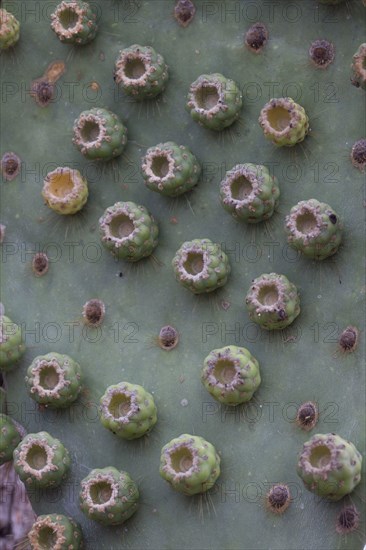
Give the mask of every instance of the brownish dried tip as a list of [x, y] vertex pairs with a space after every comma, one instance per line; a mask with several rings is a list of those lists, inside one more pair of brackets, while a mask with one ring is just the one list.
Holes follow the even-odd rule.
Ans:
[[186, 27], [190, 24], [194, 17], [196, 12], [196, 8], [191, 0], [178, 0], [175, 7], [174, 12], [174, 16], [177, 21], [181, 26]]
[[357, 346], [358, 342], [359, 332], [357, 328], [353, 326], [348, 326], [341, 334], [338, 341], [340, 349], [343, 353], [350, 353], [354, 352]]
[[46, 80], [42, 78], [33, 81], [31, 85], [31, 89], [30, 94], [34, 99], [39, 106], [43, 108], [48, 106], [51, 101], [53, 100], [54, 96], [54, 85]]
[[5, 152], [1, 160], [1, 170], [3, 178], [7, 181], [11, 181], [15, 179], [19, 173], [21, 165], [21, 161], [19, 157], [15, 153], [11, 152]]
[[263, 23], [257, 22], [250, 27], [245, 35], [244, 43], [249, 49], [255, 53], [260, 53], [266, 43], [268, 39], [268, 31]]
[[301, 405], [300, 406], [297, 412], [296, 420], [296, 424], [302, 429], [306, 431], [309, 431], [314, 428], [317, 423], [319, 418], [319, 414], [317, 406], [315, 403], [310, 401], [311, 402], [306, 402]]
[[46, 274], [49, 268], [49, 262], [48, 258], [46, 254], [42, 252], [35, 254], [32, 261], [32, 269], [34, 274], [38, 277], [42, 276]]
[[179, 335], [177, 331], [174, 327], [168, 325], [163, 327], [160, 331], [158, 339], [159, 346], [164, 350], [169, 351], [175, 348], [179, 341]]
[[366, 139], [360, 139], [354, 143], [351, 153], [351, 158], [352, 164], [362, 172], [365, 172], [366, 166]]
[[335, 50], [334, 45], [330, 42], [321, 38], [320, 40], [315, 40], [311, 45], [309, 51], [309, 55], [312, 62], [315, 67], [320, 69], [324, 69], [328, 67], [333, 61], [335, 56]]
[[279, 484], [273, 486], [267, 494], [266, 497], [266, 506], [268, 510], [277, 515], [283, 514], [289, 506], [291, 501], [291, 497], [289, 489], [287, 485], [283, 484]]
[[83, 307], [83, 316], [87, 325], [97, 327], [103, 322], [105, 314], [105, 305], [101, 300], [97, 299], [92, 299], [85, 303]]
[[343, 508], [339, 514], [337, 518], [336, 527], [336, 532], [339, 534], [347, 534], [354, 531], [359, 527], [360, 521], [360, 515], [357, 509], [354, 505], [350, 505]]

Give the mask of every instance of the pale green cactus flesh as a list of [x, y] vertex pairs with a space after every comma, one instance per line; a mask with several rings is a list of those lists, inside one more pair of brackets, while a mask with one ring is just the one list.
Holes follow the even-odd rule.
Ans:
[[[189, 26], [181, 27], [173, 16], [175, 0], [93, 0], [99, 29], [93, 42], [79, 47], [62, 43], [51, 29], [50, 16], [60, 1], [3, 0], [2, 5], [20, 21], [20, 40], [1, 54], [1, 153], [14, 152], [23, 161], [17, 178], [1, 181], [1, 223], [7, 227], [1, 249], [1, 299], [7, 316], [20, 326], [27, 351], [6, 375], [8, 414], [32, 433], [47, 431], [70, 451], [71, 465], [68, 476], [56, 491], [28, 491], [37, 514], [55, 513], [73, 517], [82, 527], [87, 549], [198, 548], [245, 550], [308, 548], [312, 549], [363, 550], [365, 525], [343, 537], [335, 531], [337, 515], [350, 501], [328, 502], [306, 490], [296, 471], [299, 452], [310, 435], [295, 424], [297, 408], [308, 400], [318, 405], [319, 420], [312, 433], [335, 433], [352, 442], [361, 454], [365, 454], [364, 372], [364, 174], [350, 162], [353, 143], [364, 138], [364, 90], [351, 85], [353, 56], [365, 39], [364, 27], [365, 9], [361, 0], [349, 0], [336, 5], [323, 5], [314, 0], [292, 2], [193, 0], [197, 11]], [[221, 474], [210, 491], [190, 498], [173, 491], [158, 473], [161, 447], [184, 432], [211, 442], [221, 459]], [[88, 519], [79, 508], [80, 481], [93, 469], [109, 466], [128, 472], [141, 488], [140, 509], [122, 526], [106, 527]], [[282, 195], [277, 210], [269, 220], [253, 225], [239, 222], [223, 210], [219, 197], [221, 181], [233, 166], [248, 163], [265, 166], [278, 180]], [[233, 345], [246, 348], [259, 361], [262, 383], [248, 403], [229, 408], [212, 399], [200, 381], [200, 368], [210, 351]], [[101, 243], [97, 221], [112, 204], [131, 201], [146, 208], [159, 225], [159, 243], [149, 258], [130, 264], [113, 256]], [[304, 257], [288, 244], [283, 224], [293, 205], [313, 198], [332, 207], [344, 222], [343, 240], [336, 254], [320, 262]], [[69, 355], [83, 367], [85, 389], [70, 408], [46, 411], [28, 396], [23, 377], [35, 357], [53, 352]], [[153, 395], [159, 420], [148, 437], [125, 442], [100, 424], [99, 402], [107, 387], [125, 381], [143, 386]], [[203, 166], [199, 183], [192, 191], [177, 198], [164, 197], [147, 189], [141, 171], [141, 161], [150, 147], [171, 141], [188, 147]], [[189, 87], [200, 75], [217, 73], [235, 82], [243, 95], [238, 120], [221, 133], [196, 124], [185, 107]], [[182, 243], [205, 237], [220, 245], [232, 268], [225, 285], [208, 294], [196, 295], [176, 282], [171, 262]], [[244, 301], [253, 279], [265, 273], [282, 274], [299, 289], [302, 313], [284, 330], [264, 330], [250, 319]], [[136, 43], [156, 49], [169, 67], [169, 81], [157, 99], [137, 102], [112, 81], [119, 52]], [[82, 155], [72, 143], [74, 122], [82, 112], [97, 108], [113, 112], [128, 130], [128, 140], [121, 155], [108, 162], [95, 163]], [[264, 135], [258, 121], [261, 109], [271, 98], [291, 97], [309, 117], [309, 130], [303, 141], [293, 147], [275, 147]], [[75, 215], [63, 216], [48, 209], [41, 194], [44, 177], [59, 166], [76, 169], [88, 180], [89, 196], [86, 205]], [[42, 109], [27, 92], [52, 61], [63, 60], [66, 69], [55, 85], [54, 99]], [[264, 499], [272, 485], [287, 484], [293, 501], [282, 517], [267, 512]], [[317, 69], [308, 57], [311, 43], [322, 38], [334, 43], [335, 59], [325, 70]], [[270, 36], [259, 54], [244, 46], [244, 33], [258, 21], [264, 22]], [[99, 298], [105, 305], [105, 319], [99, 327], [86, 326], [82, 313], [84, 303]], [[359, 329], [358, 345], [352, 353], [342, 354], [337, 340], [347, 325]], [[168, 324], [179, 332], [179, 344], [168, 353], [158, 345], [159, 331]], [[47, 252], [50, 267], [43, 277], [34, 277], [31, 264], [34, 253]], [[365, 474], [349, 496], [365, 517]]]

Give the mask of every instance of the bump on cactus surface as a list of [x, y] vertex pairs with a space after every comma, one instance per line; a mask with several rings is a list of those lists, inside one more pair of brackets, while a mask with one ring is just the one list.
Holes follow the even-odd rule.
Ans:
[[116, 83], [121, 86], [124, 92], [137, 100], [141, 100], [155, 97], [161, 93], [164, 89], [168, 79], [168, 67], [165, 62], [163, 57], [151, 47], [134, 44], [120, 52], [115, 64], [115, 69], [114, 78]]
[[108, 161], [121, 155], [127, 142], [127, 129], [119, 119], [117, 115], [106, 109], [100, 108], [94, 108], [87, 111], [83, 111], [75, 121], [73, 129], [74, 135], [73, 142], [78, 149], [87, 159], [92, 160]]
[[259, 123], [263, 130], [265, 137], [270, 140], [277, 146], [286, 146], [291, 147], [303, 141], [309, 130], [309, 121], [304, 109], [301, 105], [299, 105], [291, 98], [273, 98], [262, 108], [259, 119]]
[[84, 45], [90, 42], [95, 38], [98, 28], [96, 20], [97, 16], [90, 4], [81, 0], [64, 0], [59, 4], [51, 15], [51, 27], [61, 41], [65, 43], [77, 45]]
[[319, 202], [315, 199], [311, 199], [307, 201], [301, 201], [291, 209], [290, 214], [286, 217], [285, 226], [285, 230], [287, 234], [288, 243], [297, 250], [301, 252], [307, 257], [318, 260], [322, 260], [336, 253], [341, 243], [343, 224], [339, 216], [328, 204]]
[[266, 508], [271, 512], [276, 515], [281, 515], [286, 511], [289, 506], [291, 502], [291, 498], [290, 491], [288, 486], [284, 484], [277, 484], [272, 486], [266, 495]]
[[225, 77], [218, 72], [213, 74], [204, 74], [200, 76], [191, 85], [187, 100], [186, 108], [190, 113], [193, 120], [211, 130], [220, 131], [234, 123], [239, 118], [242, 105], [242, 95], [240, 89], [234, 81]]
[[278, 205], [280, 193], [277, 178], [271, 175], [266, 167], [261, 165], [256, 165], [248, 163], [235, 166], [227, 172], [224, 179], [220, 185], [220, 197], [223, 207], [236, 218], [249, 223], [257, 223], [269, 219], [273, 214]]
[[78, 550], [83, 548], [83, 537], [80, 525], [72, 518], [60, 514], [49, 514], [38, 516], [31, 529], [28, 534], [28, 539], [31, 546], [32, 550]]
[[158, 243], [158, 226], [154, 218], [144, 206], [138, 205], [132, 202], [118, 202], [106, 209], [99, 221], [100, 232], [102, 243], [118, 258], [131, 262], [135, 262], [151, 255]]
[[362, 43], [359, 47], [357, 51], [353, 56], [352, 69], [352, 76], [351, 81], [354, 86], [359, 87], [366, 90], [366, 43]]
[[26, 487], [31, 488], [37, 487], [42, 488], [58, 487], [66, 477], [71, 463], [69, 452], [59, 440], [53, 437], [48, 433], [43, 431], [38, 433], [28, 434], [18, 445], [14, 451], [13, 455], [14, 461], [14, 467], [21, 480], [25, 483]]
[[325, 69], [333, 62], [335, 55], [335, 48], [333, 44], [327, 40], [323, 39], [318, 39], [311, 43], [309, 50], [310, 59], [313, 65], [314, 66], [319, 69]]
[[309, 441], [305, 443], [299, 458], [297, 469], [298, 474], [303, 481], [306, 488], [310, 491], [329, 500], [336, 501], [351, 493], [361, 480], [361, 475], [362, 457], [360, 453], [353, 444], [336, 434], [329, 433], [327, 434], [316, 434]]
[[173, 268], [177, 281], [192, 292], [198, 294], [211, 292], [226, 284], [229, 275], [231, 270], [228, 257], [218, 244], [214, 243], [208, 239], [194, 239], [196, 240], [184, 242], [175, 255], [172, 261]]
[[161, 452], [160, 469], [160, 474], [171, 486], [175, 490], [189, 496], [205, 492], [212, 488], [220, 474], [220, 458], [213, 445], [201, 437], [187, 434], [184, 434], [172, 440], [163, 447]]
[[0, 370], [7, 372], [14, 369], [18, 360], [21, 358], [25, 351], [25, 346], [22, 339], [22, 332], [20, 327], [9, 318], [4, 315], [0, 315]]
[[105, 468], [92, 470], [81, 482], [80, 501], [80, 507], [83, 512], [88, 518], [105, 525], [118, 525], [123, 523], [135, 513], [138, 507], [139, 495], [139, 491], [137, 486], [128, 473], [124, 471], [120, 471], [113, 467], [107, 467]]
[[157, 411], [153, 396], [140, 385], [121, 382], [120, 384], [109, 386], [100, 400], [100, 407], [101, 413], [100, 420], [102, 425], [120, 437], [129, 440], [141, 437], [149, 432], [157, 422]]
[[300, 313], [300, 301], [298, 292], [296, 286], [288, 280], [286, 276], [273, 273], [269, 274], [264, 274], [253, 280], [245, 300], [250, 319], [255, 322], [263, 328], [269, 330], [278, 329], [282, 329], [290, 325]]
[[13, 456], [13, 452], [21, 440], [21, 436], [15, 423], [10, 416], [8, 416], [5, 414], [0, 414], [0, 465], [12, 460]]
[[44, 182], [42, 193], [46, 204], [57, 213], [65, 215], [74, 214], [80, 210], [86, 203], [88, 196], [88, 188], [86, 179], [81, 176], [80, 171], [66, 167], [59, 167], [46, 175]]
[[205, 358], [201, 375], [201, 380], [205, 388], [215, 399], [224, 404], [234, 406], [249, 401], [260, 385], [261, 379], [259, 369], [259, 364], [256, 358], [245, 348], [231, 345], [220, 349], [212, 350], [209, 355]]
[[201, 168], [196, 158], [187, 147], [171, 142], [165, 142], [149, 148], [142, 161], [142, 174], [145, 180], [146, 186], [151, 190], [170, 197], [175, 197], [184, 193], [190, 190], [197, 184], [201, 172]]
[[73, 359], [67, 355], [63, 355], [53, 352], [45, 355], [36, 357], [28, 368], [25, 380], [30, 397], [39, 403], [51, 408], [63, 408], [67, 407], [76, 400], [82, 388], [82, 374], [80, 365]]
[[14, 46], [18, 42], [20, 34], [20, 23], [13, 14], [9, 12], [5, 9], [0, 9], [0, 51], [6, 50]]

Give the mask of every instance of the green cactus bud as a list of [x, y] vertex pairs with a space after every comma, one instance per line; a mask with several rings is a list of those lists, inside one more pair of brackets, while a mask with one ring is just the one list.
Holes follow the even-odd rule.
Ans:
[[82, 176], [78, 170], [65, 167], [59, 167], [46, 175], [44, 182], [42, 193], [46, 203], [51, 209], [58, 213], [63, 215], [74, 214], [80, 210], [86, 203], [88, 196], [88, 192], [87, 181]]
[[122, 382], [116, 385], [109, 386], [100, 400], [101, 408], [101, 414], [100, 418], [102, 425], [118, 436], [124, 439], [131, 440], [141, 437], [149, 432], [157, 422], [157, 411], [153, 397], [150, 393], [145, 390], [142, 386], [125, 382]]
[[53, 352], [46, 355], [36, 357], [28, 369], [25, 380], [30, 397], [39, 403], [51, 408], [63, 408], [67, 407], [76, 400], [82, 388], [81, 383], [82, 376], [80, 365], [69, 356]]
[[360, 453], [352, 443], [344, 439], [336, 434], [331, 433], [327, 434], [316, 434], [309, 441], [304, 444], [298, 463], [297, 472], [300, 477], [303, 481], [306, 488], [310, 491], [329, 500], [336, 501], [351, 493], [361, 480], [361, 475], [362, 457]]
[[233, 80], [225, 78], [222, 74], [215, 73], [210, 75], [206, 74], [199, 76], [197, 80], [192, 83], [188, 94], [186, 108], [190, 113], [193, 120], [209, 129], [219, 131], [233, 124], [239, 117], [242, 104], [242, 95], [240, 89]]
[[266, 166], [249, 164], [237, 165], [227, 172], [225, 177], [220, 186], [220, 195], [221, 203], [225, 210], [232, 214], [234, 218], [242, 220], [249, 223], [257, 223], [269, 219], [273, 214], [278, 205], [280, 193], [277, 178], [271, 176]]
[[201, 172], [201, 168], [196, 158], [187, 147], [172, 142], [160, 143], [154, 147], [148, 149], [146, 154], [142, 162], [142, 174], [145, 180], [146, 186], [151, 190], [170, 197], [175, 197], [188, 191], [194, 187], [197, 183]]
[[160, 463], [160, 474], [171, 486], [175, 490], [189, 496], [200, 493], [204, 493], [213, 487], [220, 474], [220, 458], [213, 445], [201, 437], [187, 434], [183, 434], [172, 440], [162, 448]]
[[83, 111], [75, 121], [73, 129], [74, 135], [73, 142], [82, 154], [90, 160], [108, 161], [121, 155], [127, 142], [127, 129], [115, 114], [108, 110], [101, 108], [94, 108], [88, 111]]
[[208, 392], [218, 401], [223, 404], [235, 406], [250, 400], [260, 384], [261, 380], [258, 361], [246, 348], [234, 346], [228, 346], [223, 348], [212, 350], [205, 359], [201, 375], [201, 381]]
[[124, 259], [130, 262], [135, 262], [151, 255], [158, 243], [158, 226], [154, 218], [144, 206], [140, 206], [133, 202], [118, 202], [106, 209], [99, 222], [100, 233], [102, 242], [117, 258]]
[[8, 416], [4, 414], [0, 414], [0, 465], [13, 459], [13, 452], [21, 440], [21, 436], [14, 421]]
[[266, 330], [282, 329], [290, 325], [300, 313], [300, 300], [296, 286], [288, 280], [286, 276], [273, 273], [268, 274], [263, 274], [259, 277], [253, 280], [246, 297], [246, 304], [250, 319]]
[[309, 123], [308, 118], [303, 107], [294, 102], [292, 98], [275, 98], [266, 103], [261, 111], [259, 119], [259, 123], [263, 130], [266, 138], [272, 141], [275, 145], [292, 147], [298, 143], [303, 141], [309, 129]]
[[165, 63], [164, 58], [151, 47], [145, 47], [135, 44], [119, 52], [115, 67], [115, 73], [114, 78], [116, 83], [121, 86], [125, 93], [139, 100], [156, 97], [164, 90], [168, 77], [168, 67]]
[[338, 215], [328, 204], [322, 203], [313, 198], [309, 200], [300, 202], [291, 209], [290, 214], [286, 217], [285, 226], [285, 230], [288, 236], [287, 239], [290, 245], [301, 252], [307, 257], [318, 260], [322, 260], [336, 253], [341, 243], [343, 224]]
[[115, 525], [122, 524], [134, 514], [138, 508], [139, 492], [138, 487], [127, 472], [123, 471], [119, 471], [113, 467], [108, 467], [101, 469], [95, 469], [90, 472], [88, 476], [81, 481], [80, 502], [81, 511], [89, 518], [105, 525]]
[[361, 87], [362, 89], [366, 90], [366, 43], [362, 43], [359, 47], [357, 51], [353, 56], [352, 69], [352, 73], [353, 73], [351, 81], [353, 85], [357, 87]]
[[11, 321], [11, 319], [1, 314], [0, 319], [0, 370], [7, 372], [14, 369], [16, 367], [16, 363], [25, 352], [25, 346], [22, 341], [22, 337], [21, 328], [16, 324]]
[[51, 15], [51, 27], [58, 37], [61, 42], [76, 45], [84, 45], [90, 42], [95, 38], [98, 28], [96, 21], [97, 17], [96, 14], [89, 3], [79, 0], [64, 0], [59, 4]]
[[194, 239], [196, 240], [184, 242], [173, 258], [172, 263], [176, 278], [178, 282], [195, 294], [198, 294], [211, 292], [226, 284], [229, 275], [231, 270], [227, 255], [223, 252], [219, 244], [214, 243], [208, 239]]
[[50, 514], [38, 516], [36, 520], [28, 534], [28, 539], [31, 546], [32, 550], [80, 550], [83, 546], [83, 538], [80, 525], [71, 518], [60, 514]]
[[67, 475], [71, 462], [69, 452], [58, 439], [54, 438], [47, 432], [36, 433], [28, 434], [19, 444], [14, 451], [13, 455], [14, 461], [14, 467], [21, 480], [30, 488], [37, 487], [43, 488], [56, 487], [60, 485]]
[[20, 34], [20, 24], [13, 14], [12, 14], [5, 9], [0, 9], [0, 51], [5, 50], [13, 46], [18, 42]]

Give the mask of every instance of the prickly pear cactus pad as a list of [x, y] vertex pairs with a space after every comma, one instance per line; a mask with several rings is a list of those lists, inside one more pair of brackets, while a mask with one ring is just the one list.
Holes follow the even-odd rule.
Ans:
[[[2, 0], [1, 5], [20, 22], [20, 40], [1, 53], [0, 119], [1, 131], [0, 218], [2, 242], [0, 249], [1, 313], [19, 326], [25, 351], [5, 374], [7, 408], [1, 411], [24, 426], [29, 435], [45, 432], [62, 443], [71, 456], [67, 475], [56, 488], [28, 488], [36, 515], [55, 514], [70, 517], [81, 525], [87, 550], [147, 549], [278, 550], [362, 550], [365, 543], [365, 459], [359, 484], [338, 502], [329, 501], [307, 490], [296, 469], [302, 447], [314, 434], [338, 433], [365, 457], [365, 293], [364, 262], [365, 176], [361, 150], [352, 163], [351, 152], [355, 143], [366, 139], [364, 120], [364, 90], [353, 85], [353, 57], [364, 40], [365, 9], [362, 0], [323, 4], [315, 0], [280, 2], [238, 0], [194, 0], [177, 4], [177, 0], [89, 0], [99, 28], [93, 40], [83, 45], [62, 43], [51, 27], [52, 16], [61, 0]], [[173, 490], [159, 474], [161, 448], [181, 434], [191, 434], [212, 443], [220, 460], [220, 476], [206, 493], [188, 496]], [[229, 169], [246, 163], [264, 167], [279, 181], [281, 199], [272, 217], [257, 224], [244, 223], [223, 210], [220, 200], [220, 185]], [[202, 365], [211, 351], [231, 346], [247, 349], [260, 365], [261, 384], [248, 402], [232, 407], [214, 400], [200, 380]], [[89, 518], [79, 507], [80, 483], [94, 470], [109, 467], [129, 473], [140, 489], [139, 509], [121, 525], [109, 526]], [[285, 219], [295, 204], [312, 199], [331, 206], [343, 223], [342, 241], [336, 253], [320, 261], [305, 256], [287, 242]], [[123, 381], [144, 387], [153, 397], [159, 420], [146, 436], [128, 441], [101, 425], [100, 400], [107, 388]], [[45, 407], [30, 398], [24, 379], [34, 358], [52, 353], [70, 356], [83, 370], [83, 388], [77, 399], [64, 409]], [[176, 198], [150, 191], [140, 168], [149, 148], [170, 142], [187, 147], [198, 160], [202, 170], [196, 187]], [[253, 280], [270, 273], [283, 275], [296, 286], [301, 302], [301, 313], [278, 329], [264, 328], [251, 317], [244, 302]], [[169, 79], [159, 96], [137, 100], [113, 80], [119, 53], [135, 44], [155, 49], [169, 68]], [[227, 259], [221, 275], [214, 270], [210, 284], [197, 294], [176, 281], [172, 261], [182, 244], [205, 238], [216, 244]], [[278, 147], [265, 137], [258, 121], [262, 108], [273, 98], [290, 98], [304, 109], [310, 125], [303, 140], [291, 147]], [[141, 240], [132, 238], [122, 258], [101, 239], [99, 219], [116, 203], [142, 205], [155, 221], [145, 224]], [[88, 200], [76, 214], [62, 215], [45, 205], [42, 193], [45, 177], [60, 166], [79, 171], [88, 184]], [[228, 94], [228, 110], [221, 110], [214, 91], [197, 97], [233, 123], [213, 130], [198, 124], [186, 107], [190, 86], [202, 75], [220, 75], [234, 83], [240, 94]], [[313, 43], [323, 39], [334, 45], [333, 61], [320, 71], [308, 54]], [[288, 487], [291, 503], [282, 515], [268, 510], [267, 495], [276, 486]], [[336, 530], [341, 510], [353, 504], [359, 512], [360, 526], [345, 535]], [[308, 432], [296, 421], [300, 406], [310, 402], [316, 404], [317, 424]], [[246, 33], [258, 22], [266, 28], [264, 46], [254, 52], [246, 45]], [[111, 226], [119, 243], [131, 232], [133, 223], [122, 216]], [[74, 124], [84, 112], [96, 114], [75, 137]], [[33, 260], [41, 252], [48, 269], [38, 277]], [[105, 305], [89, 315], [83, 307], [93, 299]], [[209, 293], [214, 277], [226, 283]], [[199, 270], [199, 258], [193, 257], [187, 268]]]

